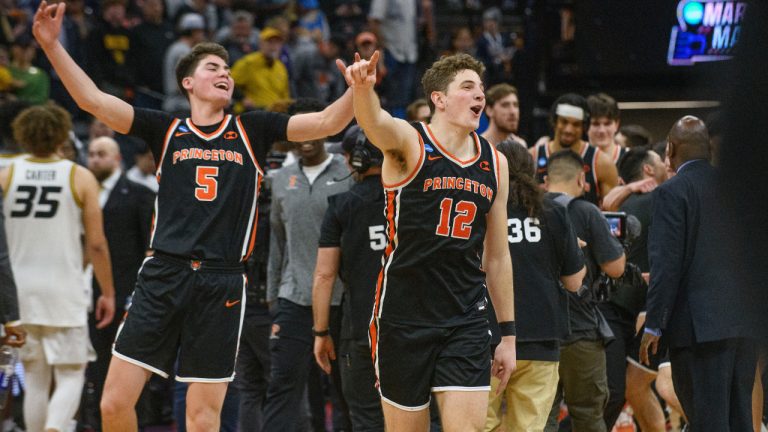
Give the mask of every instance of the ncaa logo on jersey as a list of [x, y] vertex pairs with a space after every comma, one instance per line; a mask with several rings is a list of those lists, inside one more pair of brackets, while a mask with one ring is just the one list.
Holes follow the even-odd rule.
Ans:
[[188, 127], [184, 125], [180, 125], [178, 129], [178, 131], [183, 132], [190, 132], [189, 128], [186, 128]]
[[425, 143], [424, 146], [426, 152], [430, 153], [434, 152], [434, 149], [430, 145]]
[[547, 164], [547, 159], [544, 157], [542, 157], [538, 159], [538, 166], [541, 167], [545, 167]]

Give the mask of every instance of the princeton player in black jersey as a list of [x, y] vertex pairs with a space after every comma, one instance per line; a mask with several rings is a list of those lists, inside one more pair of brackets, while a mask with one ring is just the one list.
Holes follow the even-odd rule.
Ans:
[[582, 96], [570, 92], [561, 96], [554, 102], [550, 112], [550, 121], [554, 131], [554, 138], [550, 141], [541, 141], [529, 150], [534, 160], [537, 180], [543, 184], [547, 173], [548, 160], [551, 155], [561, 150], [569, 149], [579, 155], [584, 161], [584, 168], [586, 176], [585, 188], [583, 198], [597, 205], [606, 194], [618, 184], [617, 168], [611, 159], [606, 154], [582, 139], [584, 128], [589, 126], [589, 108], [586, 101]]
[[210, 431], [219, 429], [219, 414], [228, 383], [233, 379], [234, 363], [245, 304], [243, 263], [252, 251], [256, 230], [256, 202], [263, 173], [261, 166], [266, 149], [277, 140], [306, 141], [336, 134], [352, 119], [351, 91], [323, 111], [290, 117], [274, 113], [255, 112], [234, 116], [224, 113], [231, 101], [234, 85], [227, 62], [227, 51], [217, 44], [198, 44], [176, 67], [177, 83], [190, 102], [192, 115], [186, 119], [175, 118], [162, 112], [135, 108], [121, 100], [101, 91], [73, 60], [58, 40], [66, 7], [64, 3], [49, 5], [43, 0], [34, 17], [33, 33], [70, 94], [81, 108], [92, 114], [119, 133], [129, 133], [143, 138], [151, 148], [158, 167], [159, 188], [150, 247], [156, 251], [153, 257], [147, 259], [140, 270], [131, 308], [116, 341], [101, 403], [104, 430], [137, 430], [134, 406], [145, 383], [152, 372], [165, 376], [170, 375], [178, 353], [177, 380], [188, 382], [186, 424], [190, 431]]
[[[394, 118], [383, 110], [373, 89], [378, 58], [377, 53], [369, 60], [359, 60], [346, 70], [346, 78], [353, 90], [355, 116], [371, 142], [383, 152], [382, 181], [386, 192], [387, 243], [378, 280], [369, 336], [387, 430], [406, 431], [426, 431], [429, 423], [428, 408], [432, 392], [436, 395], [444, 431], [482, 430], [486, 413], [491, 373], [499, 378], [503, 388], [515, 367], [515, 333], [511, 262], [506, 241], [507, 162], [486, 140], [475, 133], [485, 104], [482, 63], [465, 54], [444, 57], [425, 72], [422, 82], [433, 115], [430, 124], [413, 124]], [[487, 314], [486, 285], [497, 311], [502, 337], [491, 366]]]
[[587, 104], [589, 108], [589, 127], [587, 132], [590, 144], [596, 147], [609, 156], [609, 157], [617, 167], [620, 159], [628, 149], [619, 145], [615, 138], [620, 124], [620, 111], [617, 103], [614, 98], [604, 93], [598, 93], [587, 97]]

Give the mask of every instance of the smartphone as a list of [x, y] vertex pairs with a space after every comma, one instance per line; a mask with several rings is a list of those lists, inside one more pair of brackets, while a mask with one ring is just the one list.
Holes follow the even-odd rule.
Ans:
[[624, 212], [602, 212], [603, 215], [608, 222], [611, 232], [614, 236], [620, 240], [624, 240], [627, 235], [627, 214]]

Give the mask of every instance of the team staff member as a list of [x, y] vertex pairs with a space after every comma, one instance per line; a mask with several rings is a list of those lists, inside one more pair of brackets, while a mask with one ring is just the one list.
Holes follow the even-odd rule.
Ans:
[[387, 232], [388, 242], [377, 287], [370, 335], [386, 426], [390, 430], [427, 430], [429, 422], [428, 408], [432, 392], [436, 395], [444, 431], [479, 430], [483, 428], [490, 386], [490, 353], [485, 294], [487, 285], [500, 321], [502, 340], [496, 350], [492, 370], [504, 388], [515, 367], [515, 336], [511, 265], [506, 239], [507, 163], [486, 140], [475, 133], [485, 104], [481, 75], [484, 69], [483, 64], [465, 54], [443, 57], [424, 73], [422, 84], [433, 114], [430, 124], [411, 125], [390, 115], [382, 109], [373, 88], [376, 80], [375, 69], [379, 57], [376, 53], [371, 60], [359, 60], [347, 69], [346, 80], [354, 89], [353, 102], [356, 118], [370, 140], [383, 152], [382, 181], [386, 190]]
[[[313, 309], [315, 334], [314, 349], [315, 359], [324, 371], [330, 375], [333, 366], [340, 368], [343, 393], [348, 405], [353, 429], [357, 431], [384, 431], [384, 422], [380, 398], [375, 386], [376, 379], [368, 341], [368, 329], [375, 291], [377, 277], [381, 267], [381, 257], [386, 243], [385, 230], [386, 220], [382, 210], [385, 203], [381, 180], [381, 165], [384, 155], [369, 142], [359, 126], [354, 126], [346, 133], [342, 144], [351, 166], [355, 171], [355, 183], [349, 191], [329, 197], [329, 204], [322, 224], [313, 289]], [[334, 338], [329, 333], [332, 288], [338, 274], [344, 287], [341, 333]]]
[[[568, 319], [567, 300], [560, 284], [568, 291], [575, 292], [580, 288], [586, 272], [583, 256], [565, 207], [543, 196], [543, 192], [533, 177], [533, 163], [526, 149], [510, 137], [496, 147], [509, 161], [508, 237], [510, 253], [516, 270], [513, 275], [516, 296], [515, 314], [519, 322], [517, 340], [517, 367], [505, 389], [497, 393], [499, 379], [493, 378], [485, 431], [496, 431], [502, 426], [501, 405], [505, 396], [507, 409], [503, 429], [510, 431], [543, 430], [554, 400], [558, 383], [558, 364], [560, 356], [560, 339], [568, 334]], [[491, 313], [493, 342], [498, 342], [498, 329]]]
[[597, 205], [604, 196], [618, 184], [618, 176], [616, 166], [608, 156], [597, 148], [582, 140], [584, 130], [589, 124], [589, 108], [586, 101], [582, 96], [570, 92], [561, 96], [553, 103], [550, 113], [550, 121], [554, 130], [554, 139], [541, 141], [529, 150], [536, 166], [536, 178], [540, 183], [544, 183], [547, 173], [548, 161], [551, 155], [567, 148], [581, 157], [584, 162], [585, 180], [583, 198]]
[[[5, 215], [11, 261], [19, 288], [20, 316], [29, 333], [28, 342], [19, 353], [26, 372], [24, 407], [25, 420], [29, 431], [65, 430], [78, 408], [83, 387], [86, 363], [94, 358], [88, 332], [88, 309], [90, 302], [86, 292], [82, 268], [84, 252], [81, 234], [85, 232], [85, 250], [93, 263], [95, 275], [102, 289], [94, 307], [97, 328], [105, 328], [112, 320], [115, 308], [114, 290], [109, 251], [102, 224], [102, 214], [98, 200], [99, 186], [93, 175], [86, 169], [57, 156], [58, 148], [68, 140], [71, 122], [68, 112], [58, 106], [49, 105], [32, 107], [22, 112], [13, 122], [14, 138], [29, 151], [30, 156], [15, 160], [8, 169], [0, 171], [0, 182], [5, 192]], [[57, 384], [51, 393], [52, 377]]]
[[[569, 321], [571, 333], [562, 343], [559, 369], [562, 394], [569, 409], [574, 431], [605, 431], [606, 427], [603, 418], [603, 411], [608, 398], [606, 371], [605, 343], [612, 335], [598, 310], [593, 285], [601, 270], [614, 279], [624, 274], [625, 258], [622, 246], [611, 233], [608, 223], [595, 205], [578, 197], [584, 192], [585, 174], [583, 168], [584, 162], [576, 153], [566, 150], [553, 154], [549, 162], [549, 170], [546, 182], [550, 197], [558, 203], [565, 205], [577, 236], [585, 242], [584, 252], [587, 271], [582, 287], [575, 293], [568, 293]], [[559, 410], [559, 396], [555, 401], [546, 430], [550, 431], [557, 430], [555, 419]]]
[[187, 426], [198, 431], [219, 429], [219, 415], [228, 382], [232, 380], [243, 306], [242, 301], [245, 282], [242, 263], [251, 252], [255, 235], [256, 205], [262, 172], [260, 163], [269, 146], [277, 140], [305, 141], [336, 134], [352, 119], [351, 94], [346, 95], [322, 112], [289, 117], [274, 113], [255, 112], [240, 116], [225, 115], [224, 109], [230, 105], [234, 85], [227, 63], [227, 51], [218, 44], [198, 44], [176, 67], [177, 83], [191, 103], [191, 118], [180, 119], [161, 112], [136, 108], [115, 97], [102, 92], [72, 59], [58, 40], [66, 7], [65, 3], [49, 5], [43, 0], [35, 15], [33, 26], [34, 35], [70, 94], [80, 107], [98, 118], [117, 132], [139, 136], [151, 147], [161, 179], [150, 246], [157, 252], [143, 264], [128, 316], [116, 342], [101, 404], [103, 422], [106, 429], [136, 429], [135, 404], [150, 373], [168, 376], [179, 353], [178, 379], [191, 382], [187, 395]]

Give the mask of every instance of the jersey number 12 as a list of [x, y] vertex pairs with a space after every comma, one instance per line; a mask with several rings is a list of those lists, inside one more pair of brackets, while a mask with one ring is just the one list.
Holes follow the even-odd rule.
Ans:
[[459, 239], [469, 239], [471, 234], [472, 224], [475, 218], [477, 210], [477, 206], [474, 202], [461, 200], [456, 203], [454, 207], [452, 198], [445, 198], [441, 201], [440, 208], [441, 210], [439, 223], [436, 229], [436, 234], [442, 236], [451, 237]]

